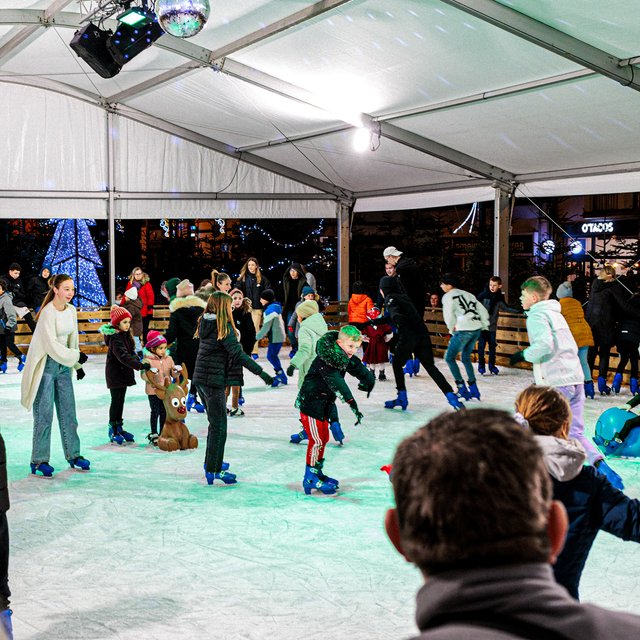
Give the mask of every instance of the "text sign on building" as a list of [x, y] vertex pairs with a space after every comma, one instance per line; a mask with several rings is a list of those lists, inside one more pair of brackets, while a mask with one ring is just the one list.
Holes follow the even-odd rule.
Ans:
[[608, 236], [608, 235], [625, 236], [637, 236], [639, 231], [639, 224], [638, 219], [629, 220], [594, 220], [570, 224], [567, 228], [568, 233], [573, 237]]

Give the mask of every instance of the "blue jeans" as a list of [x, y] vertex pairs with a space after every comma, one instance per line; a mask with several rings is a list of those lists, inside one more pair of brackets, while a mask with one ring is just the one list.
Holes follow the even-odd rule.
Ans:
[[456, 358], [459, 353], [467, 375], [467, 379], [470, 384], [476, 381], [475, 375], [471, 360], [471, 354], [476, 343], [480, 335], [481, 329], [471, 331], [455, 331], [450, 340], [445, 356], [445, 360], [449, 368], [456, 383], [461, 383], [463, 380], [457, 363]]
[[78, 427], [72, 379], [72, 369], [58, 363], [48, 356], [33, 407], [34, 424], [32, 454], [32, 463], [49, 462], [50, 456], [51, 431], [54, 406], [59, 424], [64, 455], [67, 460], [74, 459], [80, 455], [80, 442], [77, 432]]
[[269, 363], [273, 366], [276, 373], [282, 371], [282, 366], [278, 355], [282, 347], [282, 343], [269, 343], [266, 356]]

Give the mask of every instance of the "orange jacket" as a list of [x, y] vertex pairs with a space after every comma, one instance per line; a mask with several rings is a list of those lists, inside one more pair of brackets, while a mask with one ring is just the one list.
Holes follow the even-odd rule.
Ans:
[[352, 294], [352, 295], [348, 303], [348, 321], [351, 322], [362, 323], [367, 322], [368, 319], [366, 315], [367, 310], [375, 306], [371, 298], [365, 294]]
[[594, 346], [594, 340], [591, 328], [585, 319], [584, 311], [582, 305], [577, 299], [570, 297], [560, 298], [561, 311], [579, 348], [587, 346]]

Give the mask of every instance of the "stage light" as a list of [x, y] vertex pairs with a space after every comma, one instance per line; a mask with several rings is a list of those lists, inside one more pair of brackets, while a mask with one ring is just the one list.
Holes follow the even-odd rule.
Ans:
[[102, 30], [90, 22], [87, 25], [75, 32], [74, 36], [70, 44], [71, 49], [93, 69], [97, 73], [104, 78], [112, 78], [120, 72], [123, 63], [118, 63], [107, 48], [108, 41], [112, 34], [111, 30]]
[[155, 20], [155, 14], [147, 9], [140, 7], [133, 7], [116, 17], [118, 21], [133, 27], [138, 27], [143, 26], [152, 22]]
[[584, 247], [581, 241], [577, 240], [573, 240], [569, 245], [569, 253], [573, 255], [577, 255], [581, 254], [584, 250]]
[[106, 46], [115, 61], [122, 66], [132, 59], [148, 47], [156, 40], [164, 34], [163, 30], [159, 26], [154, 16], [153, 20], [144, 26], [136, 27], [124, 23], [120, 23], [116, 31], [108, 40]]
[[209, 0], [156, 0], [155, 6], [155, 10], [160, 26], [168, 34], [180, 38], [187, 38], [192, 37], [201, 31], [209, 17], [210, 13], [210, 7]]

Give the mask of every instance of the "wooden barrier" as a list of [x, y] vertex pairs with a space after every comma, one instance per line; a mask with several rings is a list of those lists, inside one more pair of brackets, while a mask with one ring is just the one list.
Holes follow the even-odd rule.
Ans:
[[[525, 348], [529, 345], [525, 319], [522, 315], [506, 314], [501, 313], [498, 322], [496, 363], [501, 366], [509, 365], [509, 356], [514, 352]], [[105, 307], [94, 311], [78, 311], [79, 340], [82, 351], [89, 353], [106, 353], [107, 349], [102, 336], [98, 330], [101, 325], [109, 321], [109, 308]], [[443, 319], [442, 309], [425, 308], [424, 319], [430, 333], [435, 355], [442, 357], [448, 344], [449, 333]], [[336, 329], [348, 323], [347, 301], [331, 301], [322, 313], [330, 329]], [[167, 329], [169, 322], [169, 309], [167, 305], [154, 307], [150, 328], [163, 332]], [[19, 320], [14, 341], [25, 354], [31, 339], [31, 333], [25, 322]], [[612, 378], [619, 361], [619, 356], [613, 348], [611, 355], [609, 373]], [[530, 363], [520, 363], [518, 367], [531, 369]], [[628, 382], [628, 372], [623, 379]], [[474, 350], [474, 360], [478, 353]]]

